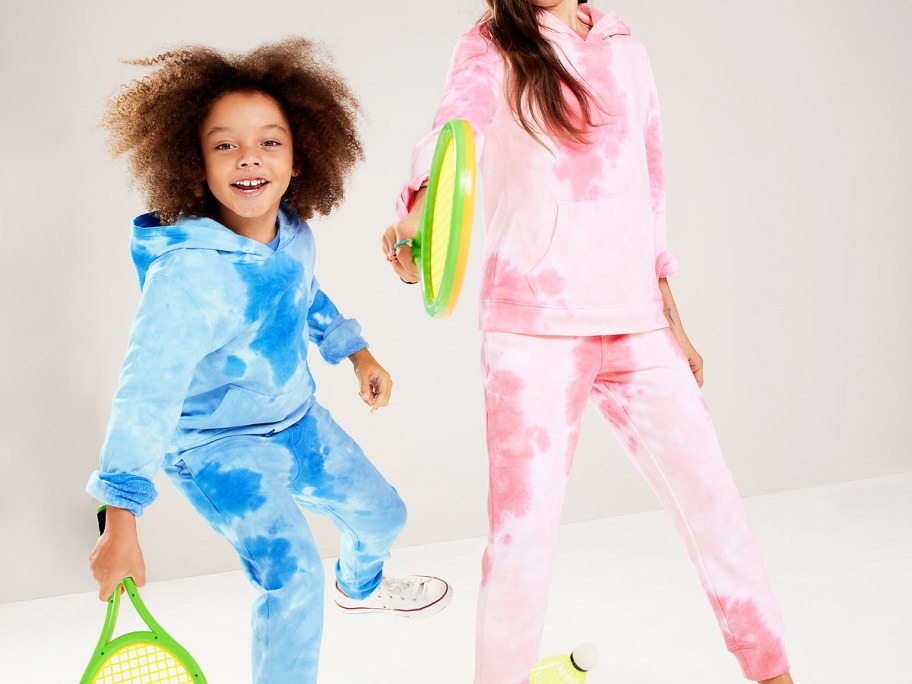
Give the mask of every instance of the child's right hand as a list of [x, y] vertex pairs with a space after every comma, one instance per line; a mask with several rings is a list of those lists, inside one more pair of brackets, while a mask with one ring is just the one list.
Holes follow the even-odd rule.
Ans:
[[394, 248], [397, 241], [404, 240], [411, 240], [418, 233], [426, 189], [422, 188], [418, 191], [408, 215], [385, 230], [381, 239], [381, 247], [396, 274], [404, 281], [410, 283], [419, 282], [419, 272], [413, 258], [411, 247], [406, 245]]
[[106, 602], [123, 579], [131, 577], [138, 588], [144, 586], [146, 582], [144, 562], [136, 530], [135, 518], [131, 512], [125, 509], [108, 506], [106, 512], [105, 531], [98, 540], [89, 557], [91, 571], [100, 588], [99, 597], [101, 601]]

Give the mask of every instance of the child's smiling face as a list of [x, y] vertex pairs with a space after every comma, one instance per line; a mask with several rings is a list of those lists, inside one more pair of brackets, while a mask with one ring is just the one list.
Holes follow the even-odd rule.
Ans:
[[208, 186], [220, 205], [220, 218], [225, 225], [236, 232], [253, 237], [263, 229], [272, 227], [282, 198], [294, 173], [291, 128], [280, 106], [272, 97], [257, 91], [230, 92], [216, 100], [200, 128], [200, 141]]

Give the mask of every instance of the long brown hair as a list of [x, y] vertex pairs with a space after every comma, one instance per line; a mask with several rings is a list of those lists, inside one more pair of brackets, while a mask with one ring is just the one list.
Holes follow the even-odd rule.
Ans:
[[[483, 34], [498, 48], [506, 63], [507, 78], [506, 85], [507, 98], [522, 127], [534, 138], [541, 143], [540, 133], [545, 132], [568, 141], [587, 143], [586, 127], [594, 125], [591, 116], [591, 92], [581, 81], [570, 73], [560, 60], [553, 46], [542, 34], [539, 22], [539, 12], [546, 11], [537, 7], [529, 0], [486, 0], [489, 10], [480, 20]], [[567, 88], [578, 104], [579, 112], [575, 112], [569, 100], [564, 95], [562, 86]]]

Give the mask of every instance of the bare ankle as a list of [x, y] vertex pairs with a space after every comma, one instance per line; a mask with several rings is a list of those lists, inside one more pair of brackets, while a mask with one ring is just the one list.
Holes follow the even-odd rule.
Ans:
[[793, 680], [789, 672], [771, 679], [761, 680], [758, 681], [758, 684], [794, 684]]

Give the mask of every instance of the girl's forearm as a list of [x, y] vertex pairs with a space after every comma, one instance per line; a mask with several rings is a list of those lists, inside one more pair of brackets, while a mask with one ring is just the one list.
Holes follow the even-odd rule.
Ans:
[[662, 296], [663, 306], [663, 311], [666, 318], [671, 326], [683, 329], [681, 321], [670, 286], [666, 277], [659, 279], [659, 288]]

